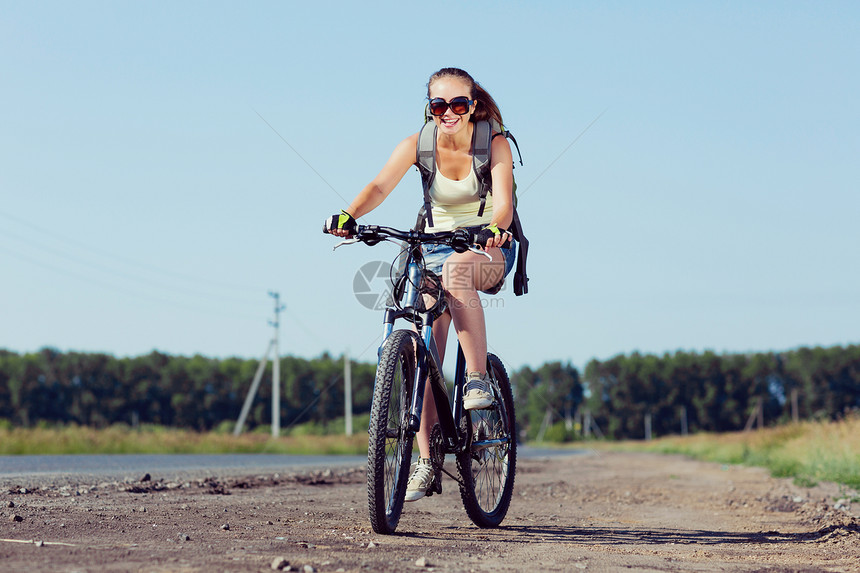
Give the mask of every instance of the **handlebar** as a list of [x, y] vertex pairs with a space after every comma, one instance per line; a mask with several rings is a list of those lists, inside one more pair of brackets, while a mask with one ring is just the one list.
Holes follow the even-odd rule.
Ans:
[[[406, 231], [378, 225], [357, 225], [354, 234], [346, 240], [350, 242], [362, 242], [368, 245], [373, 246], [384, 240], [393, 239], [405, 241], [411, 245], [424, 244], [446, 244], [450, 246], [457, 252], [465, 252], [475, 246], [485, 248], [488, 237], [479, 232], [464, 228], [433, 233], [428, 233], [411, 230]], [[510, 239], [508, 239], [504, 247], [510, 246]]]

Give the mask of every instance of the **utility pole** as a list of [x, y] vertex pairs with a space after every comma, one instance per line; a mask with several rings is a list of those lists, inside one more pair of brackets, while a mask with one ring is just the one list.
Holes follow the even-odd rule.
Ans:
[[688, 435], [688, 426], [687, 409], [685, 405], [681, 405], [681, 432], [683, 436]]
[[586, 409], [583, 416], [584, 417], [584, 421], [582, 425], [583, 430], [584, 438], [587, 439], [591, 437], [592, 429], [592, 420], [590, 410]]
[[798, 399], [798, 392], [797, 388], [793, 388], [791, 392], [791, 406], [792, 420], [795, 424], [799, 422]]
[[240, 416], [234, 428], [233, 436], [238, 436], [241, 434], [252, 404], [257, 392], [265, 370], [274, 341], [271, 340], [259, 364], [252, 382], [252, 384], [247, 395], [241, 411]]
[[349, 436], [353, 435], [353, 424], [352, 415], [353, 411], [352, 390], [351, 365], [349, 354], [345, 352], [344, 357], [344, 367], [345, 389], [344, 395], [345, 405], [345, 434]]
[[744, 431], [747, 432], [751, 430], [757, 422], [759, 430], [763, 428], [763, 402], [761, 397], [757, 397], [753, 408], [745, 426]]
[[274, 354], [272, 386], [272, 420], [271, 425], [272, 437], [279, 437], [280, 433], [280, 367], [279, 344], [279, 315], [286, 307], [280, 303], [280, 297], [279, 292], [271, 292], [267, 293], [274, 298], [274, 305], [275, 321], [270, 323], [274, 328], [274, 336], [273, 340]]
[[547, 430], [552, 423], [552, 419], [553, 415], [552, 409], [549, 405], [546, 410], [545, 415], [535, 441], [542, 442], [545, 434]]
[[280, 433], [280, 372], [279, 349], [279, 313], [286, 308], [279, 302], [279, 293], [275, 292], [267, 293], [275, 299], [275, 320], [268, 323], [275, 328], [274, 336], [270, 341], [264, 354], [259, 364], [239, 417], [232, 433], [236, 436], [241, 434], [252, 404], [257, 392], [272, 350], [274, 350], [272, 389], [272, 421], [271, 425], [273, 437], [278, 437]]

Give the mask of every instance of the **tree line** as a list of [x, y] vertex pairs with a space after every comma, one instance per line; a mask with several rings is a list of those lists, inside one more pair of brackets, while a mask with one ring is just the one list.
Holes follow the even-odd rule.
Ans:
[[[823, 348], [805, 348], [779, 353], [729, 354], [678, 352], [656, 356], [636, 353], [588, 362], [583, 375], [570, 363], [554, 362], [510, 372], [515, 396], [520, 434], [528, 439], [566, 440], [576, 438], [591, 430], [615, 439], [644, 437], [647, 417], [654, 435], [680, 434], [681, 430], [719, 432], [741, 430], [756, 407], [769, 424], [791, 420], [793, 396], [797, 415], [803, 419], [835, 419], [860, 406], [860, 346]], [[213, 359], [201, 356], [183, 357], [154, 352], [143, 356], [118, 358], [108, 354], [67, 352], [46, 348], [37, 352], [20, 354], [0, 349], [0, 420], [9, 425], [27, 427], [43, 423], [75, 424], [98, 427], [116, 424], [156, 424], [205, 431], [236, 421], [259, 362], [240, 358]], [[325, 424], [344, 415], [343, 358], [325, 354], [315, 359], [281, 357], [281, 424], [284, 428], [308, 422]], [[354, 414], [369, 413], [376, 364], [351, 362]], [[246, 421], [249, 428], [270, 425], [271, 363]]]
[[[34, 353], [19, 354], [0, 350], [0, 417], [13, 425], [27, 427], [41, 423], [69, 423], [97, 427], [115, 424], [154, 424], [206, 431], [237, 420], [259, 361], [239, 358], [215, 359], [197, 355], [190, 357], [168, 355], [155, 351], [144, 356], [121, 358], [99, 353], [60, 352], [46, 348]], [[323, 422], [342, 416], [344, 409], [343, 361], [326, 354], [312, 360], [290, 357], [280, 358], [282, 424]], [[352, 362], [351, 369], [355, 413], [369, 412], [375, 365]], [[270, 361], [246, 422], [246, 428], [271, 424], [271, 388], [272, 366]]]
[[837, 419], [860, 408], [860, 346], [801, 348], [785, 352], [717, 354], [709, 351], [701, 353], [680, 351], [659, 356], [635, 353], [587, 363], [583, 374], [570, 364], [548, 363], [536, 369], [524, 368], [512, 375], [521, 435], [553, 441], [571, 440], [591, 434], [616, 439], [642, 439], [649, 427], [652, 436], [702, 431], [722, 432], [743, 430], [757, 412], [768, 425], [785, 423], [793, 419]]
[[584, 377], [588, 395], [585, 405], [596, 424], [608, 436], [614, 438], [643, 438], [648, 416], [650, 425], [656, 435], [679, 434], [685, 420], [689, 431], [727, 432], [744, 429], [751, 415], [761, 407], [761, 417], [769, 424], [785, 423], [793, 419], [837, 419], [860, 407], [860, 346], [807, 348], [775, 353], [728, 354], [681, 352], [657, 356], [635, 353], [604, 361], [592, 360], [586, 367]]

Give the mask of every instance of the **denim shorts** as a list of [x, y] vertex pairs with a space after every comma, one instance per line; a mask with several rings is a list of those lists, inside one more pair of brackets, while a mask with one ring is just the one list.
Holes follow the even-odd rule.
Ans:
[[[455, 252], [453, 248], [447, 245], [437, 244], [424, 244], [422, 247], [426, 269], [441, 277], [444, 263]], [[513, 269], [516, 256], [517, 243], [512, 238], [510, 247], [500, 249], [504, 258], [505, 266], [504, 276], [506, 277]], [[501, 288], [504, 282], [504, 277], [497, 286], [484, 292], [492, 294], [497, 293]]]

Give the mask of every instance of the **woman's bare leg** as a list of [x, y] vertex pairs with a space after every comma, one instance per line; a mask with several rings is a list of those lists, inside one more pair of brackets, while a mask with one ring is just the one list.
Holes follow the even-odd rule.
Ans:
[[[435, 341], [443, 362], [450, 323], [453, 321], [466, 361], [467, 371], [486, 373], [487, 341], [484, 313], [478, 291], [488, 289], [497, 284], [504, 276], [504, 259], [500, 249], [491, 247], [488, 251], [494, 260], [490, 261], [484, 256], [473, 252], [455, 253], [448, 258], [443, 269], [442, 279], [448, 301], [448, 311], [436, 320], [433, 327]], [[430, 432], [439, 419], [428, 378], [424, 395], [422, 419], [419, 431], [416, 435], [420, 456], [426, 458], [430, 456], [429, 437]]]
[[443, 281], [448, 297], [448, 303], [457, 335], [465, 357], [468, 372], [478, 372], [482, 374], [486, 373], [487, 339], [484, 312], [478, 291], [488, 289], [497, 284], [504, 276], [504, 259], [500, 249], [491, 247], [488, 251], [494, 260], [490, 261], [483, 255], [471, 252], [457, 253], [448, 258], [443, 268]]
[[[420, 456], [427, 459], [430, 455], [429, 436], [433, 427], [438, 421], [438, 415], [432, 393], [431, 384], [428, 376], [428, 378], [425, 389], [421, 422], [419, 430], [416, 435], [416, 440], [418, 444]], [[446, 312], [434, 322], [433, 329], [434, 338], [439, 354], [440, 362], [439, 366], [441, 370], [444, 359], [445, 349], [451, 317], [448, 311]]]

